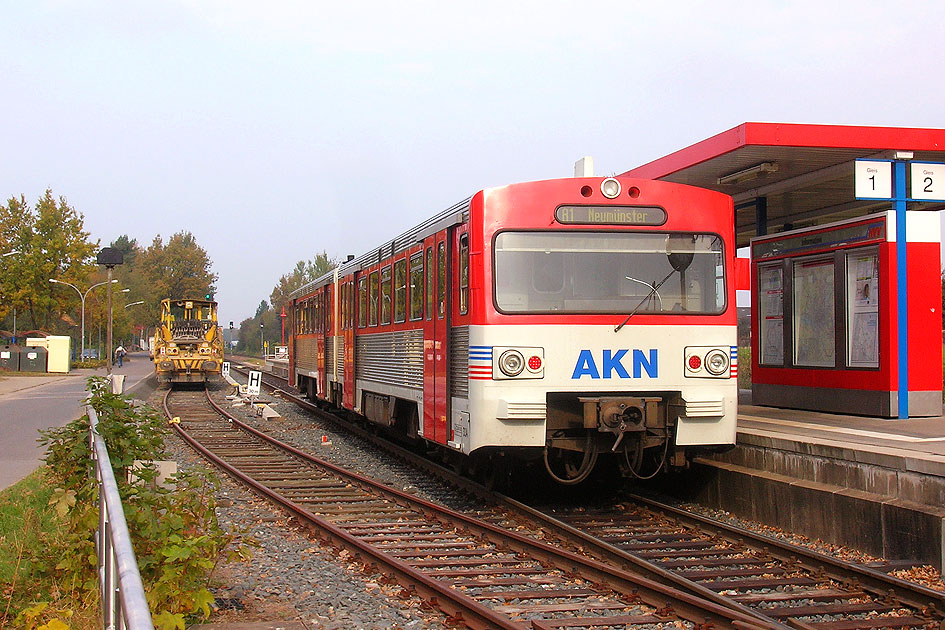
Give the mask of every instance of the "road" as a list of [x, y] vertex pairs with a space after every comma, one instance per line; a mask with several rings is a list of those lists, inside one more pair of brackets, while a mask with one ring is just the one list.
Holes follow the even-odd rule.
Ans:
[[[0, 442], [3, 446], [0, 452], [0, 490], [5, 489], [28, 475], [42, 463], [43, 447], [37, 442], [40, 430], [62, 426], [83, 415], [82, 402], [87, 394], [87, 377], [94, 375], [105, 375], [105, 369], [93, 370], [79, 370], [67, 375], [27, 376], [0, 375]], [[126, 359], [123, 367], [113, 369], [114, 373], [125, 375], [124, 391], [132, 395], [146, 385], [146, 380], [152, 374], [153, 366], [146, 353], [137, 353]]]

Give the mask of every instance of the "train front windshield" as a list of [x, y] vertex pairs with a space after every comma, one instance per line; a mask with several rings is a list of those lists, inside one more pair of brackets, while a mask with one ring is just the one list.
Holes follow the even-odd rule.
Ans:
[[720, 314], [726, 307], [725, 276], [722, 239], [718, 235], [701, 233], [615, 232], [556, 232], [504, 232], [496, 235], [494, 261], [495, 299], [497, 310], [506, 313], [681, 313]]

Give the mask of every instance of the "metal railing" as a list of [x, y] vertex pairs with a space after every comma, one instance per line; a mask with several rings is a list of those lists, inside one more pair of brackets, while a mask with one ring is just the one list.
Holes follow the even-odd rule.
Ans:
[[104, 629], [109, 630], [153, 630], [154, 627], [132, 545], [109, 455], [104, 440], [96, 431], [98, 420], [96, 412], [90, 405], [88, 411], [90, 426], [92, 457], [95, 463], [96, 477], [99, 484], [99, 527], [96, 533], [96, 544], [98, 552], [98, 576]]

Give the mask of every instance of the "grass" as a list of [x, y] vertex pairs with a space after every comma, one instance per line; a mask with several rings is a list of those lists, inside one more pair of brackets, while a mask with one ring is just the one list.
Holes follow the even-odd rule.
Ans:
[[58, 519], [48, 502], [53, 490], [44, 485], [42, 469], [38, 469], [28, 477], [0, 493], [0, 584], [9, 585], [15, 581], [17, 574], [28, 568], [30, 550], [40, 548], [44, 535], [55, 536]]
[[59, 586], [41, 577], [42, 564], [56, 559], [49, 557], [51, 542], [59, 539], [62, 533], [60, 519], [49, 502], [54, 490], [46, 484], [43, 467], [0, 493], [0, 627], [31, 627], [28, 621], [15, 622], [16, 616], [26, 608], [47, 601], [49, 606], [34, 622], [64, 617], [71, 628], [95, 628], [97, 623], [97, 602], [65, 592]]

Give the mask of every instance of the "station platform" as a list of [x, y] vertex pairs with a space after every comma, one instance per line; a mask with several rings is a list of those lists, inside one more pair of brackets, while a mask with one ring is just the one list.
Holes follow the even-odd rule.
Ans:
[[737, 447], [726, 453], [697, 458], [689, 476], [692, 484], [686, 494], [703, 504], [830, 543], [848, 545], [887, 560], [930, 564], [941, 571], [945, 554], [945, 417], [892, 419], [823, 413], [752, 405], [744, 392], [739, 403]]

